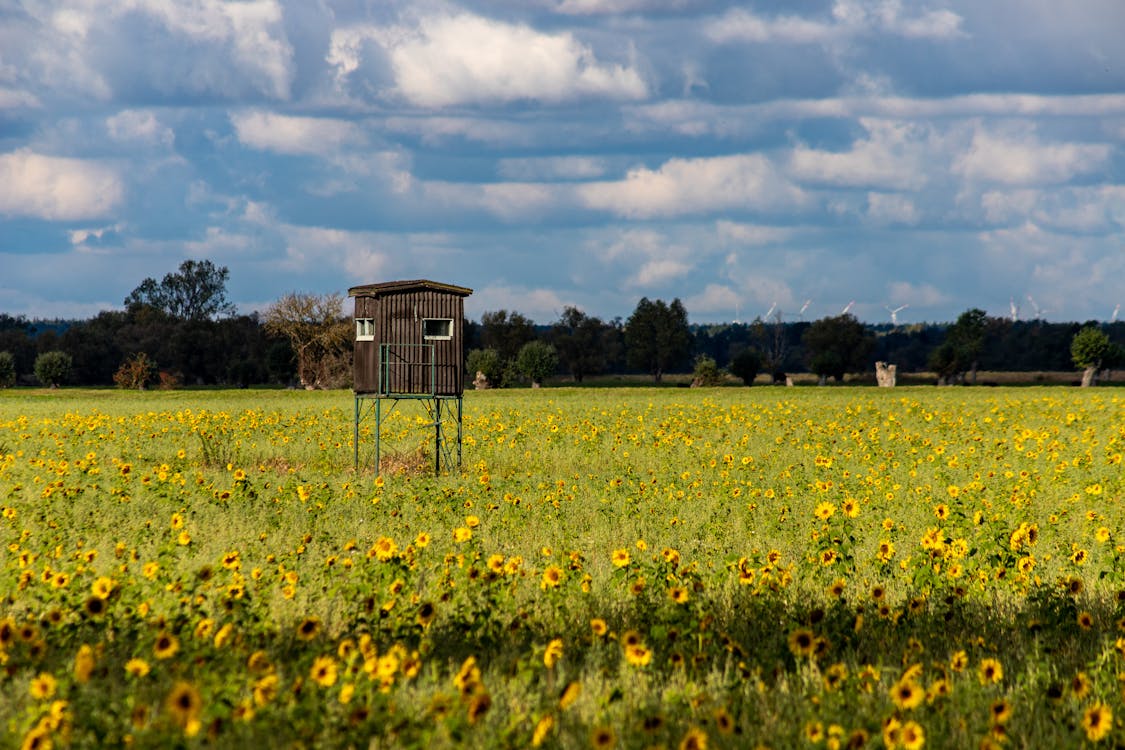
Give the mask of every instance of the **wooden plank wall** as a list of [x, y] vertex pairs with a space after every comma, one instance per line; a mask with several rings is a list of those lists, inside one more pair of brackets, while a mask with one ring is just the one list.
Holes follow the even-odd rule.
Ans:
[[[380, 344], [389, 344], [388, 366], [384, 372], [388, 381], [382, 384], [382, 393], [391, 394], [459, 396], [463, 393], [464, 367], [462, 351], [463, 298], [458, 295], [422, 289], [371, 296], [356, 296], [355, 318], [373, 318], [375, 325], [375, 342], [355, 342], [354, 385], [356, 393], [377, 393], [380, 389]], [[452, 339], [427, 341], [422, 338], [422, 321], [426, 318], [444, 318], [453, 320]], [[430, 351], [420, 344], [434, 344], [434, 366], [431, 371]]]

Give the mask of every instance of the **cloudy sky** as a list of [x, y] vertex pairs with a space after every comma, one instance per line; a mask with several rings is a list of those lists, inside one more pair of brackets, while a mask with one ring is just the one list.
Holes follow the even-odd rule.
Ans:
[[1125, 297], [1125, 8], [1121, 0], [769, 0], [240, 0], [0, 0], [0, 311], [35, 318], [86, 317], [114, 308], [146, 277], [161, 278], [186, 259], [208, 259], [230, 269], [229, 296], [244, 311], [262, 310], [286, 291], [328, 293], [365, 283], [422, 278], [472, 287], [467, 315], [508, 308], [548, 324], [569, 304], [606, 319], [629, 316], [639, 298], [682, 299], [693, 323], [751, 319], [773, 308], [789, 319], [834, 316], [847, 306], [864, 321], [946, 321], [972, 306], [996, 315], [1057, 320], [1110, 319]]

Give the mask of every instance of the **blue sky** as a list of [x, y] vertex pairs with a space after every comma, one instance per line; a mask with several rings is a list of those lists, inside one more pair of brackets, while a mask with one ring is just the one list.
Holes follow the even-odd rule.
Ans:
[[949, 321], [970, 306], [1021, 319], [1108, 320], [1125, 298], [1125, 8], [1121, 0], [931, 0], [797, 0], [748, 3], [717, 0], [74, 0], [0, 0], [0, 311], [32, 317], [87, 317], [114, 308], [147, 276], [159, 279], [186, 259], [208, 259], [230, 269], [229, 295], [242, 311], [263, 310], [285, 292], [340, 292], [359, 284], [419, 277], [471, 287], [467, 316], [505, 308], [549, 324], [568, 304], [603, 318], [628, 317], [640, 297], [683, 300], [693, 323], [750, 320], [773, 308], [792, 321], [851, 311], [865, 321]]

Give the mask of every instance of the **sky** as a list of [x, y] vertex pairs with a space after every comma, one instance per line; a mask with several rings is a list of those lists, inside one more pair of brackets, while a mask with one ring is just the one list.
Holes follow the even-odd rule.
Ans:
[[229, 268], [228, 297], [243, 312], [262, 311], [287, 292], [327, 294], [370, 283], [421, 278], [472, 288], [465, 315], [508, 309], [546, 325], [571, 306], [606, 320], [628, 317], [641, 298], [683, 301], [692, 323], [744, 322], [766, 316], [813, 320], [848, 310], [865, 322], [944, 322], [973, 307], [997, 316], [1058, 321], [1111, 320], [1125, 295], [1125, 4], [1116, 0], [764, 0], [239, 0], [0, 0], [0, 312], [32, 318], [86, 318], [123, 307], [123, 299], [148, 276], [159, 280], [190, 258]]

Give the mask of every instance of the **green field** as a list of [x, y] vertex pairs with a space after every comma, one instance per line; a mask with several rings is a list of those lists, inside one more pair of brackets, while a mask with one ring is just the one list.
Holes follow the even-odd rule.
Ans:
[[[351, 392], [233, 391], [0, 391], [0, 528], [5, 560], [0, 577], [0, 747], [20, 747], [655, 747], [1074, 747], [1125, 744], [1125, 511], [1122, 507], [1125, 400], [1117, 389], [1021, 388], [757, 388], [557, 389], [466, 393], [463, 472], [435, 478], [424, 471], [433, 434], [418, 404], [402, 403], [384, 425], [385, 474], [353, 470]], [[360, 442], [371, 447], [370, 421]]]

